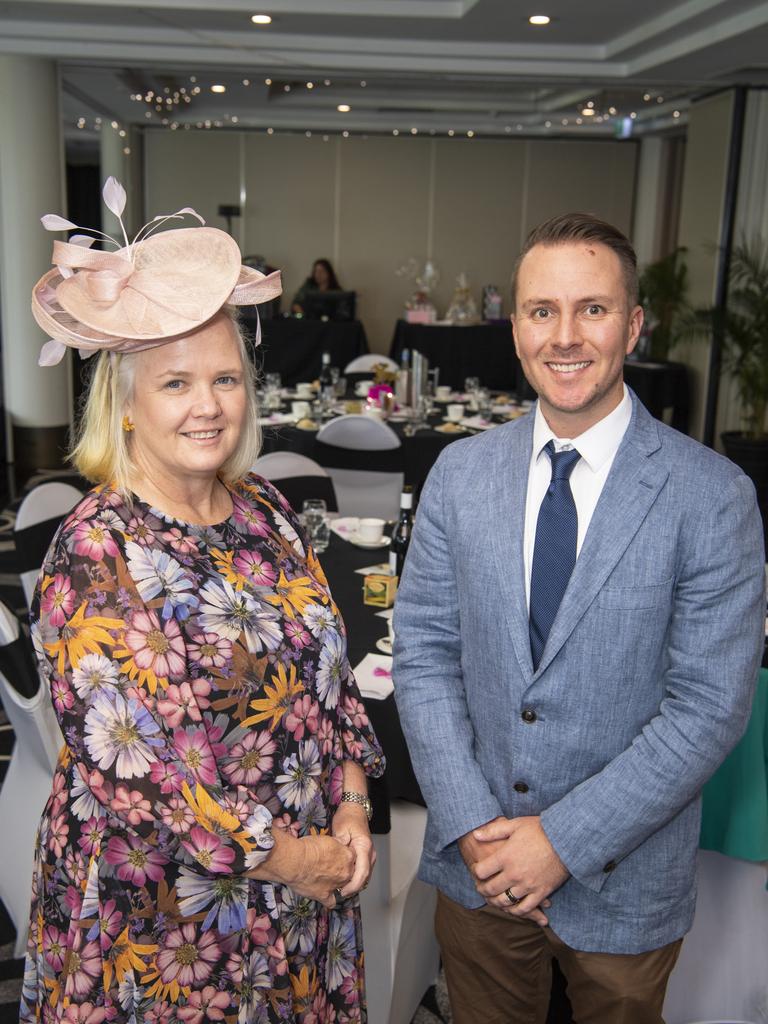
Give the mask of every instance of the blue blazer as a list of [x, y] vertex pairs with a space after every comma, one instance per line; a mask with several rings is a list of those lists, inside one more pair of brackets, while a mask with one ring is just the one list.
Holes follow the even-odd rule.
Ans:
[[[571, 948], [630, 954], [659, 947], [685, 934], [693, 918], [701, 788], [742, 734], [748, 718], [763, 645], [765, 602], [763, 531], [752, 484], [733, 463], [652, 418], [633, 394], [632, 418], [602, 492], [536, 673], [531, 664], [522, 544], [534, 415], [448, 446], [435, 465], [425, 485], [395, 609], [395, 693], [404, 732], [429, 811], [420, 876], [468, 908], [483, 905], [455, 842], [459, 837], [495, 817], [536, 815], [572, 877], [551, 897], [550, 926]], [[535, 711], [534, 722], [522, 718], [525, 710]], [[515, 791], [515, 782], [525, 782], [528, 792]]]

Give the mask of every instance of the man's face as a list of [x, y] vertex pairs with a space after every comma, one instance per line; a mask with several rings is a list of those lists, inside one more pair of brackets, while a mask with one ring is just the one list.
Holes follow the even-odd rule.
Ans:
[[524, 257], [517, 276], [516, 306], [512, 321], [516, 350], [528, 381], [539, 396], [541, 410], [553, 431], [560, 437], [576, 438], [619, 405], [623, 394], [623, 358], [635, 347], [643, 321], [642, 307], [630, 308], [619, 257], [602, 243], [574, 242], [550, 246], [536, 245]]

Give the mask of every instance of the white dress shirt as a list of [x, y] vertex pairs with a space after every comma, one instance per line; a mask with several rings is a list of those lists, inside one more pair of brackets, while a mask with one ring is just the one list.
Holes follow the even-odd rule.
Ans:
[[625, 385], [622, 400], [612, 412], [575, 439], [558, 439], [547, 423], [537, 402], [535, 414], [532, 451], [528, 479], [524, 534], [524, 557], [526, 600], [530, 605], [530, 586], [536, 528], [540, 506], [551, 480], [551, 461], [544, 448], [551, 439], [557, 452], [576, 447], [581, 457], [572, 470], [570, 482], [578, 519], [577, 545], [577, 559], [592, 517], [614, 459], [631, 419], [632, 403]]

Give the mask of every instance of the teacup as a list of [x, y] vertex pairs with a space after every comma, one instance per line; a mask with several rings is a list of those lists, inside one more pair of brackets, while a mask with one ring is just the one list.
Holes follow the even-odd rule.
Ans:
[[361, 397], [367, 397], [370, 388], [373, 384], [373, 380], [371, 379], [367, 380], [358, 381], [355, 386], [355, 394]]
[[306, 401], [291, 401], [291, 413], [297, 420], [310, 417], [311, 409], [310, 403]]
[[313, 390], [311, 382], [302, 382], [296, 384], [296, 393], [299, 398], [311, 398], [313, 395]]
[[450, 398], [452, 394], [452, 387], [445, 385], [441, 385], [436, 388], [435, 393], [436, 398], [445, 400]]
[[464, 404], [452, 404], [447, 405], [446, 414], [449, 421], [458, 422], [464, 417]]
[[375, 543], [381, 540], [385, 524], [385, 520], [378, 518], [360, 518], [357, 532], [360, 540], [369, 543]]
[[372, 404], [367, 404], [363, 411], [365, 415], [371, 418], [376, 419], [382, 422], [386, 419], [385, 411], [379, 406]]

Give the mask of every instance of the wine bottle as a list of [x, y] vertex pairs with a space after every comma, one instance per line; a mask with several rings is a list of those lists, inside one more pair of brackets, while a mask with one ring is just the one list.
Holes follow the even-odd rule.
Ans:
[[333, 377], [331, 371], [331, 357], [329, 352], [323, 352], [320, 374], [318, 379], [321, 399], [325, 404], [330, 405], [333, 403], [335, 395]]
[[405, 486], [401, 494], [400, 509], [399, 517], [392, 534], [389, 556], [389, 570], [391, 575], [401, 577], [413, 527], [413, 494], [411, 486]]

